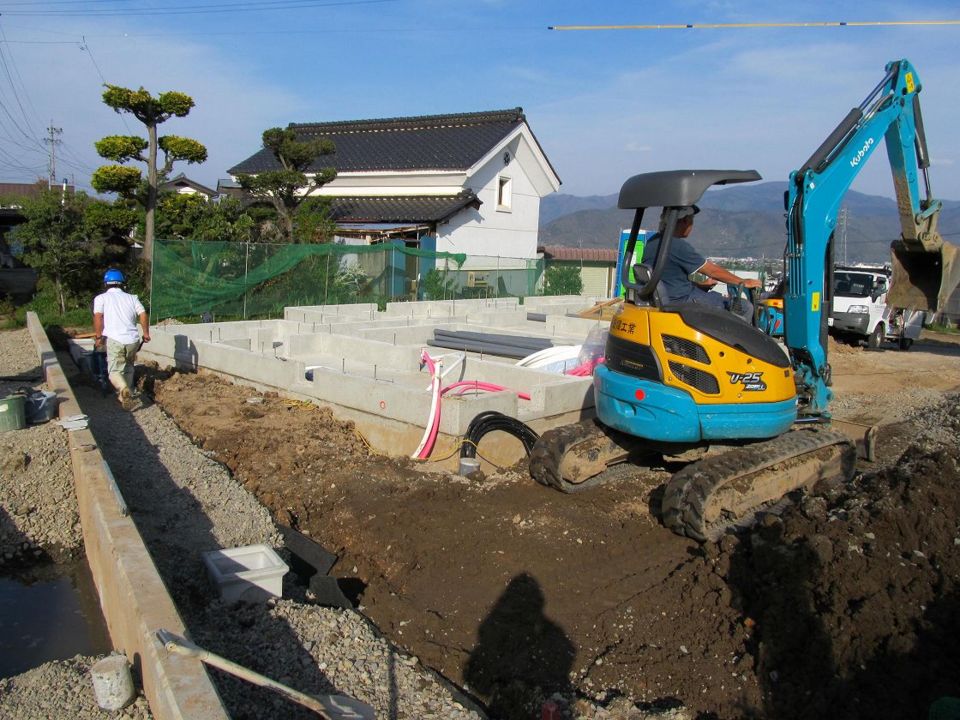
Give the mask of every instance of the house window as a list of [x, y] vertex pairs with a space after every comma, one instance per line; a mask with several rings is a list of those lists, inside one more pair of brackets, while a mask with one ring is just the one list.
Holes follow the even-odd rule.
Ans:
[[501, 176], [498, 177], [497, 196], [497, 210], [510, 211], [512, 202], [512, 178]]

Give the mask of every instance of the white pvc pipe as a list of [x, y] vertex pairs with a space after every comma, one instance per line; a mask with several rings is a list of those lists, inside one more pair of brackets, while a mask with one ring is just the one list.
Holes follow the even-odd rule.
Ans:
[[571, 346], [560, 346], [548, 348], [536, 352], [518, 361], [515, 366], [534, 368], [541, 367], [557, 362], [577, 358], [582, 348], [582, 345], [575, 345]]
[[430, 411], [423, 435], [417, 448], [411, 456], [414, 459], [422, 459], [422, 454], [430, 438], [433, 428], [433, 424], [439, 412], [440, 396], [440, 378], [435, 365], [426, 350], [421, 350], [421, 359], [431, 372], [431, 386], [432, 394]]

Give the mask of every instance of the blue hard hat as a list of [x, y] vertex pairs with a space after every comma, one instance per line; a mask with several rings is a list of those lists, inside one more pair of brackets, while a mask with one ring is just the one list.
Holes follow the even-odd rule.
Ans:
[[121, 284], [125, 282], [124, 275], [120, 270], [114, 269], [109, 269], [105, 274], [103, 280], [104, 284], [110, 285], [117, 284]]

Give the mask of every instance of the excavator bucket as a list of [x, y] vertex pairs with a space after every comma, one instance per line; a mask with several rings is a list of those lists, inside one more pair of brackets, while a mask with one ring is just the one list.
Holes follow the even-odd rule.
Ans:
[[886, 301], [888, 306], [928, 312], [937, 312], [943, 309], [960, 280], [960, 259], [957, 247], [941, 240], [934, 248], [913, 243], [908, 243], [901, 239], [891, 244], [893, 273]]

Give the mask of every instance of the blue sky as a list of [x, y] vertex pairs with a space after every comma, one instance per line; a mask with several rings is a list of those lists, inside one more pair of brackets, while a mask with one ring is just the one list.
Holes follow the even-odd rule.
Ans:
[[[582, 195], [615, 193], [627, 176], [651, 170], [705, 167], [759, 170], [765, 180], [783, 180], [809, 156], [836, 125], [881, 80], [886, 61], [907, 57], [915, 66], [923, 84], [921, 98], [932, 166], [930, 173], [934, 196], [960, 201], [960, 25], [567, 32], [547, 30], [552, 25], [938, 21], [960, 19], [957, 0], [907, 3], [833, 0], [798, 3], [709, 0], [640, 1], [499, 0], [0, 0], [0, 181], [29, 181], [47, 174], [47, 127], [60, 127], [57, 174], [89, 188], [89, 173], [100, 164], [92, 142], [109, 134], [143, 134], [141, 125], [110, 110], [100, 100], [103, 82], [159, 92], [173, 89], [191, 94], [197, 105], [187, 118], [169, 120], [160, 133], [193, 137], [208, 146], [209, 160], [202, 166], [179, 164], [174, 169], [213, 187], [231, 166], [258, 150], [263, 129], [289, 123], [375, 118], [523, 107], [530, 125], [563, 181], [560, 192]], [[862, 192], [892, 197], [893, 187], [885, 159], [878, 152], [853, 186]]]

